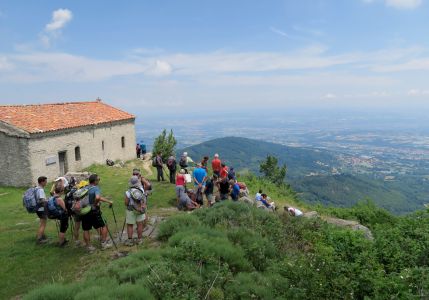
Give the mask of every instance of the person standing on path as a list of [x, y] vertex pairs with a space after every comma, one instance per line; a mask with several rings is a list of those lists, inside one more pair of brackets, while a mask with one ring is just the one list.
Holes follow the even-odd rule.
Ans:
[[162, 181], [160, 180], [165, 181], [163, 171], [163, 162], [161, 154], [161, 152], [158, 152], [156, 157], [155, 159], [155, 163], [157, 171], [157, 181], [159, 182]]
[[175, 179], [177, 167], [177, 165], [175, 157], [173, 155], [169, 157], [167, 161], [167, 167], [169, 170], [169, 177], [170, 183], [175, 184]]

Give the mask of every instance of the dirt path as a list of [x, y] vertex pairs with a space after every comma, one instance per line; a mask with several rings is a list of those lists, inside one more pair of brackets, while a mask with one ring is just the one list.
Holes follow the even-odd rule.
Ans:
[[143, 168], [148, 176], [152, 176], [153, 175], [152, 168], [152, 153], [148, 153], [144, 155], [143, 160]]

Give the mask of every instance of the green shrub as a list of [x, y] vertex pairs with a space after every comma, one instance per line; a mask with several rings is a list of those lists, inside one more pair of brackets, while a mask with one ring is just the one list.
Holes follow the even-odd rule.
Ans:
[[178, 232], [182, 231], [187, 228], [197, 228], [201, 225], [199, 220], [194, 214], [190, 214], [184, 213], [172, 217], [165, 221], [160, 224], [159, 227], [158, 239], [162, 240], [166, 240], [174, 234]]

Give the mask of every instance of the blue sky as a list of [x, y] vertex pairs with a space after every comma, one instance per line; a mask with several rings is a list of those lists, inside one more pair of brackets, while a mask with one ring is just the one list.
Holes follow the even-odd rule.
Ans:
[[109, 103], [144, 114], [155, 110], [174, 112], [185, 106], [189, 110], [213, 110], [226, 111], [246, 107], [263, 111], [299, 108], [353, 108], [376, 109], [409, 107], [419, 110], [429, 107], [429, 4], [427, 0], [350, 0], [276, 1], [32, 1], [15, 1], [1, 0], [0, 8], [0, 104], [6, 104], [90, 100], [99, 97]]

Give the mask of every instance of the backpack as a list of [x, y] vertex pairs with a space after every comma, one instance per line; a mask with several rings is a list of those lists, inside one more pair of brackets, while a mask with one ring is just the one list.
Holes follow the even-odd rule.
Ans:
[[113, 166], [115, 164], [114, 161], [110, 160], [111, 159], [106, 159], [106, 164], [109, 166]]
[[23, 205], [26, 209], [28, 213], [36, 213], [37, 210], [39, 205], [39, 200], [37, 194], [39, 187], [31, 187], [24, 193], [23, 198]]
[[157, 157], [154, 157], [152, 160], [152, 165], [153, 167], [157, 167], [158, 166]]
[[131, 187], [128, 191], [130, 195], [130, 199], [128, 206], [130, 209], [130, 210], [134, 210], [140, 213], [145, 213], [144, 208], [142, 212], [142, 210], [141, 205], [143, 200], [144, 202], [145, 198], [145, 195], [143, 190], [139, 188]]
[[173, 157], [170, 157], [167, 161], [167, 167], [170, 169], [174, 169], [176, 161], [175, 160]]
[[46, 207], [47, 207], [47, 214], [49, 219], [57, 219], [62, 215], [65, 213], [65, 212], [59, 204], [58, 206], [57, 199], [60, 197], [56, 196], [53, 196], [48, 199]]
[[186, 168], [188, 166], [187, 162], [187, 158], [186, 156], [182, 156], [179, 162], [179, 164], [182, 168]]
[[77, 215], [85, 215], [91, 211], [92, 207], [92, 206], [89, 200], [89, 191], [90, 191], [92, 187], [84, 187], [74, 192], [73, 196], [75, 200], [71, 208], [72, 212], [76, 214]]

